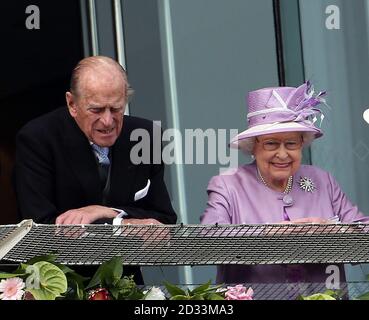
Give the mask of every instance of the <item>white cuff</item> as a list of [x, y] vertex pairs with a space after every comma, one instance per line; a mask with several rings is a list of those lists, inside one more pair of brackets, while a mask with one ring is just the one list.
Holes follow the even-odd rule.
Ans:
[[118, 214], [113, 220], [113, 225], [121, 225], [123, 220], [123, 216], [124, 217], [129, 215], [123, 210], [114, 208], [109, 208], [111, 209], [117, 212], [118, 212]]

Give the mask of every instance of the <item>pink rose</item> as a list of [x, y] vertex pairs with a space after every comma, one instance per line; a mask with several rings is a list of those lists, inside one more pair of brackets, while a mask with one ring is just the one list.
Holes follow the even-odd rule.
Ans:
[[251, 287], [247, 289], [247, 288], [242, 285], [237, 285], [233, 287], [227, 287], [227, 290], [225, 294], [225, 300], [253, 300], [252, 295], [253, 297], [253, 290]]

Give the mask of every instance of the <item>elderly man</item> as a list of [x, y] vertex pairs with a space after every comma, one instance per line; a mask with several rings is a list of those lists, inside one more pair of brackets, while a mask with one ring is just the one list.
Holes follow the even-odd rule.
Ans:
[[129, 85], [125, 71], [118, 63], [107, 57], [97, 56], [86, 58], [79, 62], [72, 73], [70, 92], [66, 93], [67, 108], [61, 108], [33, 120], [19, 131], [16, 142], [16, 191], [20, 216], [24, 218], [29, 218], [39, 223], [76, 224], [85, 224], [117, 221], [121, 223], [142, 224], [175, 223], [176, 217], [163, 179], [164, 169], [163, 163], [134, 165], [130, 158], [130, 152], [135, 143], [130, 140], [131, 132], [138, 128], [148, 131], [152, 139], [153, 127], [152, 121], [124, 115]]
[[[19, 212], [22, 219], [32, 219], [39, 223], [74, 224], [84, 224], [109, 222], [120, 223], [143, 224], [176, 223], [176, 217], [163, 179], [164, 169], [163, 163], [134, 165], [130, 158], [130, 152], [135, 143], [130, 140], [131, 132], [136, 129], [143, 129], [150, 133], [150, 150], [152, 150], [153, 123], [147, 120], [124, 115], [129, 86], [125, 71], [119, 64], [110, 58], [98, 56], [84, 59], [77, 64], [72, 74], [70, 92], [66, 93], [67, 108], [61, 108], [33, 120], [19, 131], [16, 142], [16, 191]], [[134, 273], [137, 282], [142, 284], [142, 278], [138, 268], [124, 268], [126, 274]]]
[[[86, 58], [79, 62], [72, 73], [70, 92], [66, 92], [67, 108], [60, 108], [30, 122], [18, 132], [16, 144], [16, 191], [20, 215], [24, 218], [30, 218], [39, 223], [78, 224], [96, 223], [110, 221], [123, 211], [123, 223], [140, 224], [175, 223], [176, 219], [163, 178], [164, 164], [146, 164], [134, 165], [130, 158], [130, 151], [135, 143], [130, 141], [130, 133], [137, 128], [146, 129], [152, 138], [153, 126], [151, 121], [124, 115], [128, 92], [128, 81], [124, 69], [116, 62], [110, 58], [98, 56]], [[103, 154], [104, 149], [108, 154]]]

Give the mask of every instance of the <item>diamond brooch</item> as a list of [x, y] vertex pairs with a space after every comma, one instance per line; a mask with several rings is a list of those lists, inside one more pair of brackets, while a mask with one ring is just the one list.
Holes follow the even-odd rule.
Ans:
[[316, 188], [311, 178], [305, 177], [300, 177], [299, 185], [302, 190], [306, 192], [313, 192]]

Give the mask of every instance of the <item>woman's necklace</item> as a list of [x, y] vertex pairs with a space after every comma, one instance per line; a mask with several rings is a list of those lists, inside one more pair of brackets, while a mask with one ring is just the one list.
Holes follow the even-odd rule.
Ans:
[[[291, 195], [289, 193], [291, 192], [293, 183], [293, 176], [288, 177], [288, 181], [285, 189], [283, 192], [284, 196], [283, 197], [283, 203], [288, 206], [291, 206], [293, 203], [293, 199]], [[257, 168], [257, 172], [259, 177], [261, 181], [266, 187], [270, 188], [270, 187], [264, 179], [260, 172], [258, 166]]]

